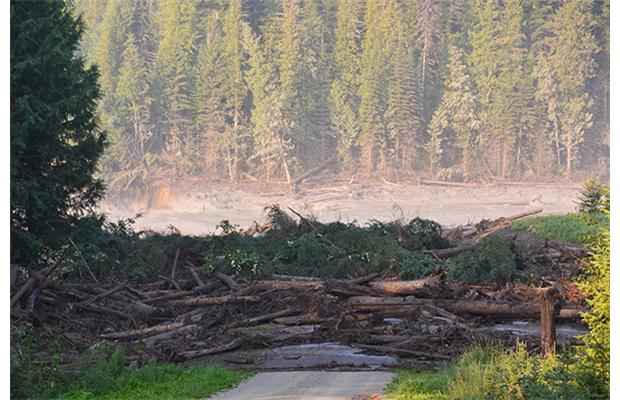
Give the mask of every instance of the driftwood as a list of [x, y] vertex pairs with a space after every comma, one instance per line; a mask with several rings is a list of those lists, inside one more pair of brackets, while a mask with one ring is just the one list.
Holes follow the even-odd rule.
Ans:
[[333, 321], [333, 318], [324, 318], [309, 314], [286, 317], [275, 318], [273, 321], [278, 324], [287, 325], [297, 325], [318, 324], [326, 322]]
[[200, 332], [203, 328], [199, 326], [194, 324], [186, 325], [167, 332], [162, 333], [143, 339], [144, 344], [149, 348], [153, 348], [161, 342], [163, 342], [175, 339], [181, 336], [193, 334]]
[[258, 290], [297, 290], [301, 291], [310, 290], [316, 290], [325, 289], [327, 285], [325, 281], [269, 281], [265, 281], [259, 281], [252, 284], [252, 288], [253, 287]]
[[198, 286], [191, 290], [183, 291], [175, 291], [171, 293], [165, 294], [161, 296], [147, 299], [142, 302], [146, 303], [155, 303], [169, 300], [176, 299], [188, 296], [204, 291], [209, 291], [217, 287], [221, 284], [216, 281], [212, 281], [205, 284]]
[[39, 281], [36, 277], [30, 277], [27, 282], [23, 285], [11, 299], [10, 301], [10, 305], [11, 307], [15, 305], [25, 293], [35, 286], [36, 286]]
[[204, 356], [214, 354], [230, 351], [240, 347], [247, 341], [246, 337], [239, 337], [223, 345], [205, 349], [200, 350], [188, 351], [179, 354], [180, 359], [190, 359]]
[[408, 281], [375, 281], [369, 283], [370, 287], [389, 295], [416, 295], [422, 297], [429, 297], [437, 292], [438, 286], [441, 283], [442, 277], [437, 275], [432, 275], [423, 279]]
[[237, 290], [239, 286], [233, 279], [226, 275], [218, 271], [216, 271], [215, 273], [214, 271], [214, 276], [219, 279], [223, 282], [232, 290]]
[[191, 299], [170, 301], [172, 302], [168, 303], [172, 306], [190, 306], [211, 305], [226, 304], [248, 302], [260, 302], [260, 296], [242, 296], [228, 295], [230, 296], [212, 297], [200, 297]]
[[263, 315], [245, 320], [240, 323], [242, 325], [251, 325], [260, 323], [272, 320], [276, 318], [297, 314], [301, 311], [297, 308], [289, 308], [284, 310], [283, 310]]
[[188, 261], [187, 260], [186, 268], [190, 273], [198, 286], [203, 286], [204, 284], [197, 272], [193, 264], [192, 264]]
[[166, 332], [180, 328], [185, 325], [181, 322], [173, 323], [157, 325], [151, 327], [140, 329], [125, 331], [111, 333], [105, 334], [100, 335], [101, 338], [112, 339], [132, 339], [134, 338], [148, 336], [148, 335]]
[[407, 356], [419, 357], [429, 359], [448, 360], [452, 357], [445, 356], [435, 352], [435, 353], [411, 350], [388, 346], [384, 346], [361, 344], [357, 344], [356, 346], [363, 349], [374, 351], [382, 353], [386, 353], [399, 354]]
[[300, 183], [304, 180], [317, 173], [328, 167], [337, 160], [337, 155], [334, 155], [328, 159], [322, 164], [315, 168], [311, 169], [290, 181], [290, 184], [294, 186]]

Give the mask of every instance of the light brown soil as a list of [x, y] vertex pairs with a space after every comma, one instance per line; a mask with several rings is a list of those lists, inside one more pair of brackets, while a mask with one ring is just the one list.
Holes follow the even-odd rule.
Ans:
[[182, 189], [167, 187], [153, 191], [155, 197], [144, 205], [105, 202], [101, 209], [114, 219], [142, 214], [136, 224], [137, 228], [164, 231], [171, 225], [185, 234], [204, 234], [214, 232], [218, 223], [225, 219], [246, 229], [255, 221], [262, 223], [265, 217], [264, 208], [273, 204], [278, 204], [285, 209], [289, 206], [301, 214], [314, 216], [323, 222], [336, 221], [365, 223], [374, 219], [384, 221], [403, 218], [407, 220], [417, 216], [435, 220], [447, 226], [513, 215], [534, 208], [543, 208], [544, 215], [574, 211], [579, 188], [560, 185], [534, 185], [514, 186], [488, 185], [473, 187], [448, 187], [426, 186], [387, 183], [355, 183], [342, 182], [329, 185], [304, 186], [296, 193], [288, 192], [283, 188], [266, 188], [253, 185], [232, 185], [213, 183], [196, 184]]

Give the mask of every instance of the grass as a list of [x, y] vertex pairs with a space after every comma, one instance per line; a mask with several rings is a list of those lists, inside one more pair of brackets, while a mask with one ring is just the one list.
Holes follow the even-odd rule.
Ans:
[[555, 215], [529, 218], [512, 222], [512, 229], [516, 231], [527, 231], [542, 239], [578, 243], [586, 243], [597, 232], [597, 228], [593, 224], [589, 224], [586, 219], [579, 215], [575, 214], [567, 214], [563, 215]]
[[409, 369], [397, 369], [396, 376], [385, 392], [393, 400], [442, 400], [447, 399], [445, 392], [447, 377], [445, 372], [424, 371]]
[[553, 399], [569, 400], [604, 399], [609, 398], [609, 393], [597, 383], [597, 376], [590, 371], [584, 369], [582, 365], [569, 353], [552, 356], [545, 359], [528, 353], [522, 344], [514, 349], [506, 349], [499, 347], [475, 347], [437, 372], [401, 369], [396, 371], [396, 376], [386, 391], [387, 398], [397, 400], [545, 400]]
[[176, 399], [195, 399], [206, 398], [217, 392], [234, 387], [245, 378], [253, 374], [246, 372], [234, 371], [211, 365], [185, 367], [172, 364], [151, 364], [136, 370], [123, 372], [111, 383], [102, 387], [98, 385], [91, 385], [88, 381], [80, 380], [77, 385], [58, 399], [67, 400], [130, 400], [149, 399], [153, 400]]

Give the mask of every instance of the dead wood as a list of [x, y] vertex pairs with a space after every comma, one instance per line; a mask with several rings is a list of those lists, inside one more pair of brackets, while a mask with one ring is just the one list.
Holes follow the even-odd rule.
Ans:
[[226, 304], [248, 302], [260, 302], [260, 296], [242, 296], [228, 295], [230, 296], [212, 297], [200, 297], [192, 299], [170, 301], [172, 302], [168, 303], [172, 306], [188, 306], [211, 305]]
[[311, 169], [290, 181], [290, 185], [296, 185], [300, 183], [304, 180], [319, 172], [328, 167], [337, 160], [337, 156], [334, 155], [328, 159], [322, 164], [315, 168]]
[[128, 313], [120, 311], [107, 307], [103, 307], [92, 304], [74, 303], [72, 304], [78, 308], [84, 309], [84, 310], [102, 314], [110, 314], [125, 319], [130, 320], [134, 319], [134, 316]]
[[237, 290], [239, 286], [232, 278], [218, 271], [216, 271], [215, 273], [214, 271], [214, 276], [219, 279], [223, 282], [232, 290]]
[[389, 295], [415, 295], [421, 297], [430, 297], [437, 294], [439, 290], [438, 290], [443, 278], [443, 275], [433, 275], [419, 280], [403, 281], [374, 281], [369, 283], [369, 286], [379, 291]]
[[245, 320], [240, 322], [239, 325], [251, 325], [273, 320], [273, 319], [292, 315], [300, 313], [300, 308], [289, 308], [287, 309], [278, 311], [266, 314]]
[[356, 347], [381, 353], [389, 353], [402, 355], [406, 356], [419, 357], [429, 359], [449, 360], [452, 358], [435, 352], [433, 353], [429, 352], [417, 351], [389, 346], [372, 345], [360, 344], [356, 344]]
[[200, 326], [193, 324], [189, 325], [186, 325], [167, 332], [162, 333], [143, 339], [144, 344], [149, 348], [153, 348], [160, 343], [163, 342], [179, 338], [181, 336], [194, 334], [199, 332], [203, 329]]
[[101, 338], [112, 339], [127, 339], [125, 340], [133, 339], [138, 337], [142, 337], [158, 333], [166, 332], [180, 328], [184, 326], [184, 322], [179, 322], [175, 323], [172, 323], [157, 325], [151, 327], [139, 329], [117, 332], [104, 334], [100, 335]]
[[172, 268], [170, 279], [174, 282], [176, 271], [176, 269], [180, 252], [180, 248], [177, 248], [174, 259], [173, 263]]
[[241, 347], [248, 339], [245, 337], [239, 337], [223, 345], [205, 349], [199, 350], [187, 351], [183, 352], [178, 355], [181, 359], [190, 359], [204, 356], [214, 354], [225, 352]]
[[27, 282], [19, 289], [11, 299], [10, 304], [11, 307], [15, 305], [21, 298], [24, 294], [28, 292], [38, 284], [39, 280], [35, 277], [34, 276], [29, 278]]
[[69, 241], [76, 250], [77, 251], [89, 274], [98, 285], [100, 283], [99, 282], [83, 256], [82, 253], [78, 247], [75, 243], [70, 237]]
[[273, 319], [274, 323], [285, 325], [300, 325], [315, 324], [319, 324], [327, 322], [334, 321], [334, 318], [325, 318], [310, 314], [303, 314], [303, 315], [284, 317], [277, 318]]
[[186, 268], [190, 273], [198, 286], [203, 286], [204, 284], [197, 272], [195, 267], [191, 262], [187, 261]]
[[326, 282], [321, 280], [321, 281], [271, 281], [266, 280], [264, 281], [258, 281], [252, 284], [252, 287], [259, 290], [295, 290], [299, 291], [312, 290], [318, 290], [326, 288]]
[[216, 288], [220, 285], [219, 281], [210, 281], [205, 284], [198, 286], [191, 290], [179, 291], [175, 291], [171, 293], [165, 294], [161, 296], [148, 299], [144, 300], [143, 303], [155, 303], [168, 300], [176, 299], [188, 296], [204, 291], [209, 291]]

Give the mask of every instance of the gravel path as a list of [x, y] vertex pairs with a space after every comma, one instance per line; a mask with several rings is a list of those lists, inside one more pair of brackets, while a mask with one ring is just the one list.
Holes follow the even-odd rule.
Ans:
[[372, 395], [380, 395], [393, 378], [393, 373], [389, 372], [370, 371], [356, 372], [326, 371], [296, 371], [292, 372], [266, 372], [260, 373], [245, 381], [235, 388], [218, 394], [210, 398], [210, 400], [298, 400], [342, 400], [356, 398], [380, 398]]

